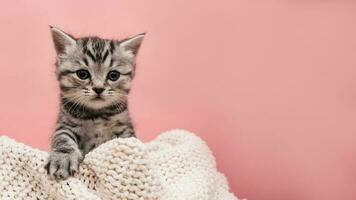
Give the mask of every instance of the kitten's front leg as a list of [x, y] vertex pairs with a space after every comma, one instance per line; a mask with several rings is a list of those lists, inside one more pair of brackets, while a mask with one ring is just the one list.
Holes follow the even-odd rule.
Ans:
[[52, 179], [56, 179], [57, 180], [61, 179], [65, 179], [70, 176], [72, 176], [78, 171], [79, 165], [83, 159], [82, 153], [79, 148], [78, 143], [78, 139], [72, 131], [64, 129], [59, 129], [55, 134], [52, 140], [52, 149], [49, 157], [45, 166], [45, 168]]

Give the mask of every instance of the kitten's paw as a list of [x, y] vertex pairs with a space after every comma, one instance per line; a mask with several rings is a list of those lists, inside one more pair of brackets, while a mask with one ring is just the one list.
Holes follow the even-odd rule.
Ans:
[[62, 180], [74, 175], [78, 170], [80, 164], [82, 160], [82, 156], [80, 152], [63, 153], [59, 152], [52, 152], [49, 157], [45, 166], [45, 168], [50, 178], [57, 180]]

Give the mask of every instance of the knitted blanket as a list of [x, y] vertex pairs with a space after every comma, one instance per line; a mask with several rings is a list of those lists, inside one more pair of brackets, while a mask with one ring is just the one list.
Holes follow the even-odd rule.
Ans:
[[102, 144], [87, 155], [80, 167], [78, 174], [64, 181], [58, 181], [50, 180], [45, 172], [43, 165], [49, 154], [25, 145], [4, 136], [0, 136], [0, 200], [26, 199], [63, 200], [75, 199], [82, 200], [107, 199], [181, 200], [238, 200], [235, 196], [229, 192], [227, 182], [224, 176], [216, 170], [215, 161], [209, 149], [203, 141], [193, 134], [182, 130], [173, 130], [162, 134], [154, 141], [144, 144], [135, 138], [115, 139]]

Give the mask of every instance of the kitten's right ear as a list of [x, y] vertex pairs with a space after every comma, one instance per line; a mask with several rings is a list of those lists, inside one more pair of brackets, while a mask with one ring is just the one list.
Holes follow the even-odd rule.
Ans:
[[52, 38], [54, 43], [55, 49], [58, 55], [64, 54], [68, 52], [68, 49], [76, 47], [76, 42], [75, 38], [59, 29], [55, 27], [51, 26], [50, 25], [50, 29], [52, 34]]

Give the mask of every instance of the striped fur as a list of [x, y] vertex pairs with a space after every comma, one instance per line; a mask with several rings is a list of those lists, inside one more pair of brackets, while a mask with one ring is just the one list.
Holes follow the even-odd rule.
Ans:
[[[135, 58], [140, 45], [144, 36], [143, 34], [121, 41], [103, 39], [96, 37], [86, 37], [77, 39], [70, 35], [56, 28], [51, 27], [52, 36], [57, 54], [56, 71], [57, 78], [60, 84], [60, 91], [61, 105], [56, 130], [52, 137], [52, 143], [50, 156], [45, 167], [49, 175], [55, 179], [64, 179], [74, 174], [78, 169], [80, 163], [85, 155], [94, 148], [106, 141], [116, 137], [130, 137], [135, 136], [133, 126], [127, 108], [127, 96], [130, 90], [131, 84], [135, 70]], [[84, 79], [80, 77], [78, 70], [85, 70], [89, 73], [89, 77]], [[119, 72], [119, 78], [115, 80], [109, 78], [109, 74], [113, 71]], [[99, 88], [104, 91], [100, 94], [95, 92], [95, 88]]]

